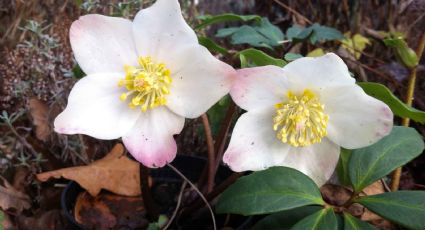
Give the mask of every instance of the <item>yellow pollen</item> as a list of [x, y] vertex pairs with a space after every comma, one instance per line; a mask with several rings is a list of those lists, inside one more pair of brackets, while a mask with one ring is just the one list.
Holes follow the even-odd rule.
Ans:
[[317, 96], [311, 90], [305, 89], [302, 95], [297, 96], [292, 92], [288, 90], [287, 97], [287, 101], [275, 105], [276, 110], [276, 114], [273, 119], [273, 128], [277, 133], [277, 138], [284, 142], [296, 147], [301, 147], [310, 145], [314, 143], [320, 143], [322, 138], [326, 136], [327, 132], [326, 130], [329, 116], [324, 113], [324, 105], [321, 104]]
[[166, 97], [170, 92], [169, 88], [170, 88], [172, 81], [170, 70], [166, 68], [165, 64], [153, 62], [150, 56], [145, 57], [139, 57], [138, 62], [139, 66], [135, 67], [126, 65], [124, 66], [125, 74], [125, 78], [119, 80], [118, 84], [119, 88], [125, 86], [128, 91], [120, 95], [120, 100], [124, 101], [129, 100], [129, 107], [133, 109], [139, 106], [143, 112], [156, 107], [164, 105], [167, 103]]

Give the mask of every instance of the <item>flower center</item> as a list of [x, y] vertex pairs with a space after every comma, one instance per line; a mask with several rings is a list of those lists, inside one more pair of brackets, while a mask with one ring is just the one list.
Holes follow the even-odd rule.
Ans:
[[275, 106], [276, 110], [276, 114], [273, 119], [273, 128], [277, 133], [277, 138], [284, 142], [296, 147], [300, 146], [301, 147], [310, 145], [314, 143], [320, 143], [322, 138], [327, 135], [326, 129], [329, 117], [324, 112], [324, 105], [321, 104], [317, 96], [311, 90], [305, 89], [303, 94], [298, 96], [289, 90], [287, 94], [288, 101], [276, 104]]
[[123, 101], [130, 99], [129, 106], [130, 108], [134, 108], [140, 105], [143, 112], [166, 104], [166, 96], [170, 93], [169, 89], [172, 82], [172, 79], [170, 75], [170, 70], [162, 63], [156, 63], [152, 61], [151, 57], [147, 56], [148, 57], [139, 57], [138, 62], [139, 66], [136, 67], [125, 65], [124, 68], [126, 74], [124, 79], [121, 79], [118, 83], [119, 87], [125, 86], [128, 92], [121, 94], [120, 99]]

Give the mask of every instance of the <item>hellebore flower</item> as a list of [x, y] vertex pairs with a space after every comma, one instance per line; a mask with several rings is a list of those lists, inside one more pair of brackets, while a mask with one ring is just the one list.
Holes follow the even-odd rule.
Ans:
[[126, 19], [99, 15], [87, 15], [74, 22], [70, 30], [70, 42], [78, 63], [87, 76], [77, 82], [69, 95], [67, 107], [54, 121], [55, 131], [65, 134], [85, 134], [100, 139], [114, 139], [122, 137], [124, 145], [137, 160], [149, 167], [161, 167], [174, 159], [177, 149], [173, 135], [180, 133], [184, 125], [185, 118], [195, 118], [202, 114], [222, 97], [229, 92], [236, 71], [230, 66], [214, 58], [206, 48], [198, 44], [197, 36], [184, 20], [177, 0], [158, 0], [151, 7], [141, 10], [132, 22]]
[[224, 162], [230, 166], [233, 171], [262, 170], [272, 166], [285, 166], [294, 168], [309, 176], [319, 185], [325, 183], [333, 173], [338, 160], [341, 146], [348, 149], [354, 149], [363, 147], [373, 144], [390, 132], [393, 124], [393, 114], [387, 105], [382, 102], [367, 95], [360, 87], [355, 84], [355, 79], [351, 77], [347, 67], [339, 57], [331, 52], [321, 57], [314, 58], [307, 57], [298, 59], [281, 68], [274, 66], [270, 66], [240, 69], [230, 93], [233, 99], [242, 109], [247, 110], [238, 120], [234, 129], [229, 146], [224, 155]]

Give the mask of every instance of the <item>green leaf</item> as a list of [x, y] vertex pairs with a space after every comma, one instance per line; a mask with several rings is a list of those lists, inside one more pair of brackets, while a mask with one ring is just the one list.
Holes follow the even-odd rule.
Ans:
[[274, 58], [270, 56], [262, 51], [253, 48], [249, 48], [244, 50], [237, 53], [239, 55], [241, 62], [241, 68], [257, 66], [273, 65], [277, 66], [282, 67], [287, 64], [287, 62], [281, 59]]
[[231, 43], [235, 45], [244, 44], [248, 44], [257, 47], [263, 47], [272, 49], [272, 45], [276, 43], [271, 41], [268, 38], [257, 32], [256, 28], [249, 26], [245, 25], [241, 27], [231, 36]]
[[72, 68], [72, 72], [75, 78], [76, 77], [78, 79], [79, 79], [83, 78], [86, 74], [84, 72], [78, 64], [77, 64]]
[[249, 21], [253, 20], [260, 21], [261, 17], [257, 15], [240, 15], [229, 13], [224, 13], [226, 14], [214, 15], [203, 15], [198, 17], [198, 18], [201, 22], [200, 24], [195, 27], [195, 29], [200, 29], [213, 24], [226, 22], [239, 21]]
[[216, 52], [221, 54], [226, 55], [228, 54], [228, 50], [225, 48], [219, 45], [212, 40], [206, 37], [199, 37], [198, 39], [200, 44], [205, 47], [210, 51], [212, 52]]
[[273, 167], [263, 171], [258, 171], [246, 176], [242, 177], [233, 184], [226, 190], [222, 194], [219, 199], [216, 209], [217, 213], [232, 213], [246, 215], [264, 214], [286, 210], [308, 205], [323, 205], [324, 203], [319, 190], [314, 181], [302, 173], [294, 169], [285, 167]]
[[314, 23], [311, 27], [312, 30], [314, 31], [312, 35], [309, 40], [310, 40], [311, 43], [314, 44], [317, 42], [322, 42], [336, 40], [340, 40], [344, 39], [344, 38], [343, 34], [339, 31], [337, 29], [325, 26], [319, 25], [321, 24]]
[[278, 212], [265, 217], [256, 223], [250, 230], [262, 230], [266, 229], [281, 230], [288, 230], [299, 221], [304, 218], [322, 209], [322, 206], [305, 206], [289, 210]]
[[280, 41], [281, 41], [284, 39], [284, 35], [282, 31], [276, 26], [271, 23], [270, 22], [267, 18], [262, 18], [262, 19], [259, 26], [255, 27], [256, 30], [261, 34], [267, 38], [271, 41], [273, 46], [278, 46]]
[[363, 82], [359, 82], [358, 85], [363, 88], [363, 89], [367, 94], [380, 100], [387, 104], [391, 109], [395, 115], [402, 117], [406, 117], [423, 124], [425, 123], [425, 112], [421, 111], [409, 106], [404, 103], [394, 95], [392, 93], [388, 88], [381, 84], [377, 83]]
[[355, 217], [354, 217], [348, 213], [344, 212], [343, 217], [344, 215], [344, 230], [375, 230], [376, 228], [366, 222], [362, 221]]
[[322, 42], [336, 40], [342, 40], [344, 37], [341, 32], [333, 28], [325, 26], [316, 23], [308, 27], [304, 28], [303, 28], [297, 25], [295, 25], [289, 28], [286, 33], [287, 39], [295, 42], [304, 40], [308, 39], [308, 40], [311, 44], [315, 44], [318, 42]]
[[4, 230], [3, 221], [4, 223], [5, 219], [4, 214], [2, 210], [0, 210], [0, 230]]
[[231, 43], [235, 45], [244, 44], [248, 44], [252, 46], [259, 47], [263, 47], [271, 49], [275, 46], [279, 46], [281, 41], [284, 39], [284, 35], [280, 29], [269, 22], [268, 18], [263, 18], [254, 26], [244, 25], [240, 27], [236, 27], [226, 28], [218, 30], [216, 36], [219, 37], [226, 37], [231, 36]]
[[340, 157], [337, 166], [336, 170], [337, 172], [338, 178], [341, 184], [347, 186], [351, 184], [349, 175], [348, 168], [349, 159], [351, 155], [352, 151], [347, 149], [341, 148]]
[[420, 134], [415, 129], [406, 127], [395, 126], [389, 135], [372, 145], [364, 148], [353, 150], [349, 162], [348, 168], [351, 182], [355, 191], [359, 192], [364, 188], [379, 179], [385, 176], [398, 167], [399, 167], [410, 161], [422, 153], [424, 147], [424, 143]]
[[384, 44], [389, 47], [393, 48], [393, 49], [398, 60], [408, 68], [412, 68], [418, 65], [418, 59], [417, 55], [414, 50], [410, 48], [405, 40], [402, 36], [395, 36], [397, 37], [392, 37], [384, 39]]
[[300, 221], [291, 228], [291, 230], [324, 230], [322, 229], [331, 230], [336, 230], [338, 229], [338, 225], [337, 218], [334, 213], [332, 208], [327, 208], [319, 211], [309, 216], [308, 216]]
[[377, 214], [387, 219], [397, 223], [407, 228], [412, 229], [425, 229], [425, 191], [399, 191], [397, 192], [392, 192], [375, 195], [371, 196], [367, 196], [359, 198], [356, 202], [358, 202]]
[[303, 57], [303, 55], [295, 53], [287, 53], [284, 55], [284, 59], [287, 61], [292, 61]]

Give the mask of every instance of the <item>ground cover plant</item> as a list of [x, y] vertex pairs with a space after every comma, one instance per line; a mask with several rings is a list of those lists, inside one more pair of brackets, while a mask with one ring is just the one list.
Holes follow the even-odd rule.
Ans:
[[0, 62], [1, 85], [0, 146], [0, 229], [329, 229], [425, 229], [425, 185], [423, 153], [424, 147], [423, 53], [425, 45], [425, 4], [420, 1], [395, 2], [377, 1], [197, 1], [159, 0], [101, 1], [34, 1], [14, 1], [0, 4], [2, 58]]

